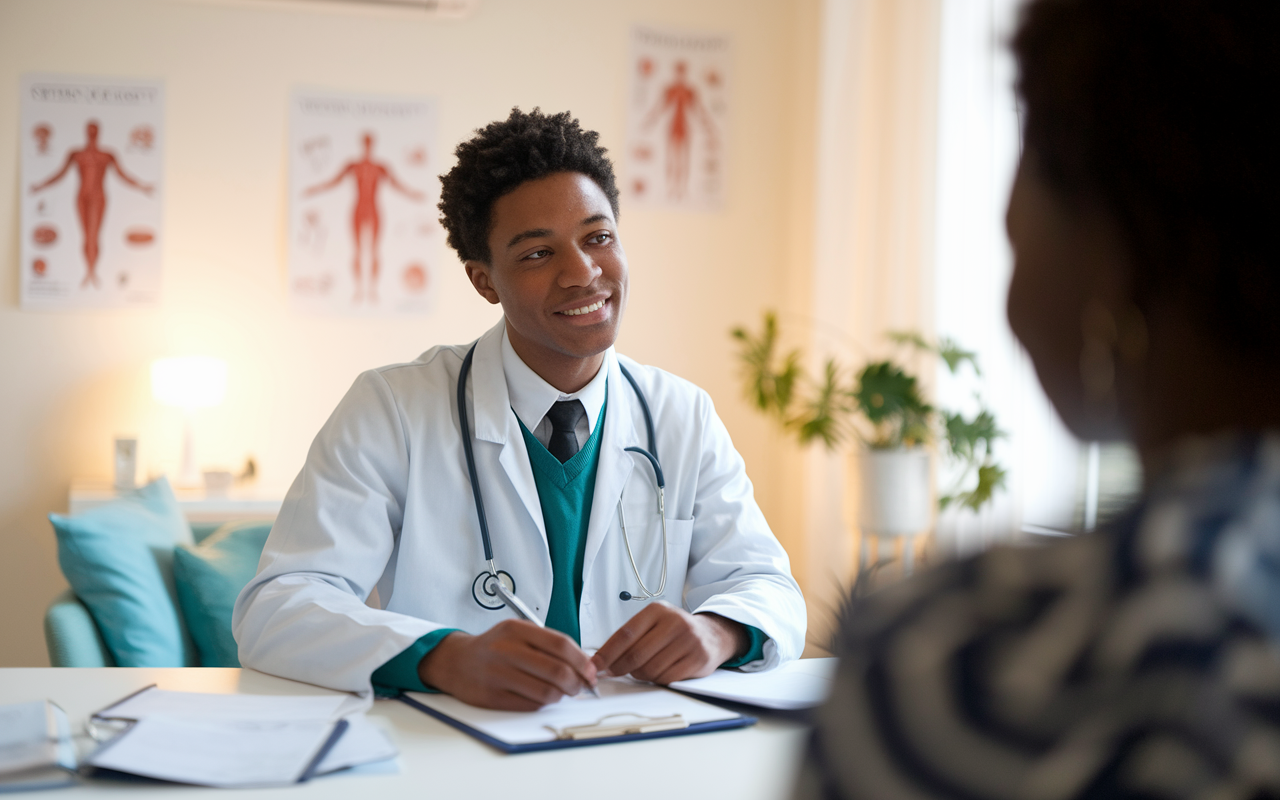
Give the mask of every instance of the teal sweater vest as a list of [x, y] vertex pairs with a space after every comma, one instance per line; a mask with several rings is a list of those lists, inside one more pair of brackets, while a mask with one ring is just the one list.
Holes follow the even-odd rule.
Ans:
[[545, 626], [561, 631], [580, 643], [579, 604], [581, 598], [583, 565], [600, 451], [601, 432], [604, 426], [607, 401], [600, 412], [593, 432], [579, 452], [563, 464], [520, 422], [520, 427], [525, 440], [542, 509], [553, 573], [553, 586]]

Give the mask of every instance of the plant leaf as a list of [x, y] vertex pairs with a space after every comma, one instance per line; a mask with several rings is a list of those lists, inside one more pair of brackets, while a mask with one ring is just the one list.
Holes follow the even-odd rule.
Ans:
[[878, 425], [893, 417], [900, 417], [909, 412], [922, 415], [930, 410], [920, 397], [916, 378], [908, 374], [901, 368], [889, 361], [868, 364], [858, 376], [858, 380], [853, 396], [862, 412], [873, 425]]
[[794, 350], [783, 357], [781, 369], [775, 367], [777, 346], [779, 335], [776, 315], [768, 310], [763, 316], [763, 328], [759, 336], [740, 326], [731, 330], [731, 336], [741, 342], [741, 354], [747, 399], [760, 410], [784, 418], [794, 397], [794, 390], [801, 372], [799, 350]]
[[909, 331], [891, 331], [885, 335], [889, 340], [900, 345], [908, 345], [918, 350], [936, 355], [942, 359], [952, 374], [956, 373], [965, 362], [969, 363], [977, 375], [982, 375], [978, 366], [976, 353], [962, 348], [956, 340], [950, 337], [943, 337], [935, 344], [930, 342], [917, 332]]
[[978, 484], [964, 499], [964, 506], [976, 511], [992, 499], [994, 492], [997, 488], [1003, 488], [1008, 471], [998, 465], [992, 464], [985, 464], [978, 468]]
[[962, 365], [967, 362], [971, 365], [976, 375], [981, 376], [981, 371], [978, 365], [976, 353], [962, 348], [955, 339], [948, 337], [941, 337], [935, 351], [947, 366], [950, 373], [956, 374]]
[[916, 331], [890, 331], [885, 334], [888, 339], [896, 344], [912, 346], [920, 350], [933, 353], [937, 353], [937, 348], [924, 339], [922, 335]]
[[796, 428], [801, 442], [805, 444], [820, 438], [828, 450], [834, 450], [843, 441], [844, 435], [839, 420], [851, 410], [844, 400], [846, 393], [841, 389], [839, 367], [834, 359], [830, 359], [825, 363], [823, 380], [813, 398], [805, 401], [802, 413], [788, 423]]
[[944, 427], [948, 446], [952, 453], [961, 459], [972, 462], [979, 458], [978, 445], [983, 445], [983, 452], [990, 452], [993, 442], [1006, 434], [997, 427], [993, 414], [988, 409], [982, 409], [970, 420], [966, 420], [961, 413], [944, 412]]

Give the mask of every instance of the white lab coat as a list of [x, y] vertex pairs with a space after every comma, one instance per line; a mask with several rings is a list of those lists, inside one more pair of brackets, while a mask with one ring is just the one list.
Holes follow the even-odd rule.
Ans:
[[[473, 600], [472, 581], [486, 567], [456, 412], [456, 380], [467, 346], [439, 346], [414, 361], [362, 373], [318, 434], [268, 539], [256, 576], [238, 596], [232, 624], [245, 667], [340, 690], [368, 691], [372, 672], [427, 633], [445, 626], [477, 634], [514, 615], [510, 609], [488, 610]], [[712, 612], [760, 629], [769, 637], [762, 658], [744, 669], [765, 669], [800, 655], [806, 631], [806, 607], [785, 555], [758, 507], [742, 461], [705, 391], [664, 371], [625, 360], [650, 402], [666, 485], [670, 571], [663, 600], [693, 612]], [[617, 502], [622, 498], [634, 556], [645, 583], [655, 591], [661, 575], [661, 532], [653, 471], [646, 459], [623, 448], [649, 445], [642, 410], [611, 349], [607, 355], [607, 405], [583, 567], [580, 631], [583, 648], [599, 648], [618, 627], [645, 607], [645, 601], [621, 601], [620, 591], [638, 592], [618, 523]], [[501, 322], [479, 339], [468, 384], [475, 457], [497, 566], [513, 575], [518, 597], [545, 619], [552, 590], [552, 570], [541, 508], [524, 438], [511, 407], [501, 361]], [[382, 609], [365, 605], [375, 586]]]

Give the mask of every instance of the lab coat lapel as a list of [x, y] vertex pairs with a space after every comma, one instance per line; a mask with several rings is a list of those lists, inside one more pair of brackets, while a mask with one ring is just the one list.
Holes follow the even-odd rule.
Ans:
[[619, 369], [615, 353], [610, 349], [606, 363], [608, 370], [607, 405], [595, 486], [584, 557], [583, 573], [584, 583], [607, 534], [617, 518], [617, 507], [624, 488], [635, 466], [632, 454], [625, 452], [625, 448], [642, 442], [637, 437], [634, 416], [639, 410], [633, 390]]
[[516, 416], [511, 409], [511, 403], [502, 363], [501, 343], [505, 319], [478, 340], [472, 366], [473, 406], [475, 410], [475, 435], [476, 439], [502, 446], [498, 460], [546, 545], [545, 523], [528, 453]]

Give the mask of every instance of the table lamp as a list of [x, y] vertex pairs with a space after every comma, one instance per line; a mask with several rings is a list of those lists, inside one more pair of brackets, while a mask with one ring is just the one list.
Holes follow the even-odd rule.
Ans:
[[184, 412], [184, 426], [181, 467], [177, 483], [182, 486], [198, 486], [200, 481], [195, 454], [193, 417], [195, 409], [217, 406], [224, 400], [227, 384], [227, 366], [224, 360], [203, 356], [185, 356], [158, 360], [152, 363], [151, 376], [153, 397], [162, 404], [182, 408]]

